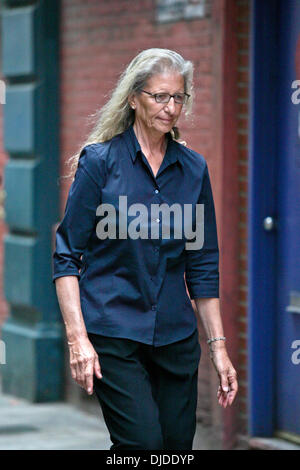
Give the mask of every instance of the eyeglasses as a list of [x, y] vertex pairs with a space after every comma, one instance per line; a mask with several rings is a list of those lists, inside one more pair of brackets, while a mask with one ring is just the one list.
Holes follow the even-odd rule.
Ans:
[[141, 91], [150, 95], [156, 99], [154, 100], [158, 103], [169, 103], [170, 100], [173, 96], [175, 103], [180, 104], [186, 104], [190, 96], [189, 94], [185, 93], [177, 93], [173, 95], [172, 95], [168, 93], [156, 93], [154, 94], [149, 92], [145, 90], [141, 90]]

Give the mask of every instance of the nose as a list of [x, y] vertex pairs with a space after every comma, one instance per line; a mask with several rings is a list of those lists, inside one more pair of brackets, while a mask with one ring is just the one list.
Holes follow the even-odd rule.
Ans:
[[175, 113], [175, 109], [176, 103], [175, 105], [174, 97], [171, 97], [168, 103], [167, 103], [165, 107], [167, 107], [170, 113], [173, 114]]

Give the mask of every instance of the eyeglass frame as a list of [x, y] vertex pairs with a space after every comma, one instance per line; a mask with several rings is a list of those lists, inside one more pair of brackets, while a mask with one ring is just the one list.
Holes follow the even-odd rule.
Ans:
[[[185, 93], [177, 93], [173, 95], [170, 94], [166, 92], [154, 93], [149, 92], [145, 90], [140, 90], [140, 91], [148, 94], [149, 95], [154, 97], [157, 104], [167, 104], [169, 103], [171, 98], [173, 98], [175, 103], [178, 104], [182, 104], [180, 105], [186, 104], [191, 95], [184, 92]], [[156, 96], [161, 94], [164, 94], [169, 95], [169, 100], [164, 102], [158, 101], [157, 100]], [[185, 95], [185, 101], [182, 103], [180, 103], [176, 102], [175, 97], [177, 94]]]

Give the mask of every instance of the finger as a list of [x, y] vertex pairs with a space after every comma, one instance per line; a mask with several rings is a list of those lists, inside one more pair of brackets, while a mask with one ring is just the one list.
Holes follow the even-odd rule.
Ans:
[[83, 388], [85, 388], [85, 372], [86, 362], [84, 358], [80, 355], [78, 355], [77, 360], [76, 367], [77, 381], [79, 385]]
[[76, 356], [74, 355], [73, 363], [74, 377], [75, 375], [74, 381], [75, 379], [76, 383], [82, 387], [81, 369], [81, 366], [78, 361], [78, 356]]
[[238, 390], [238, 384], [236, 379], [234, 378], [231, 383], [230, 386], [230, 391], [229, 404], [231, 405], [233, 401], [234, 400]]
[[227, 397], [223, 392], [220, 398], [220, 402], [219, 400], [220, 405], [224, 407], [225, 409], [227, 405], [226, 406], [227, 401]]
[[77, 382], [78, 378], [78, 371], [77, 362], [77, 358], [72, 349], [71, 347], [69, 351], [70, 357], [70, 366], [72, 378]]
[[230, 385], [230, 388], [233, 389], [237, 390], [238, 388], [237, 376], [236, 372], [232, 373], [232, 371], [229, 375], [228, 373], [228, 381]]
[[228, 403], [228, 393], [223, 391], [220, 385], [218, 388], [217, 396], [219, 404], [225, 408], [227, 408], [226, 407]]
[[101, 368], [100, 365], [98, 356], [96, 356], [95, 359], [94, 364], [94, 368], [95, 374], [98, 378], [102, 378]]
[[76, 364], [75, 368], [76, 372], [76, 378], [75, 380], [77, 384], [81, 387], [82, 387], [82, 381], [80, 373], [80, 366], [77, 361]]
[[221, 387], [223, 391], [223, 392], [227, 392], [229, 391], [229, 387], [228, 378], [226, 374], [221, 374], [220, 383]]
[[70, 368], [72, 377], [76, 382], [77, 376], [77, 365], [76, 367], [77, 362], [76, 357], [73, 352], [71, 348], [70, 347], [69, 354], [69, 358]]
[[219, 400], [219, 404], [223, 407], [224, 407], [225, 401], [225, 399], [223, 395], [222, 395]]
[[223, 393], [221, 389], [220, 391], [219, 395], [219, 399], [218, 400], [220, 405], [223, 405], [224, 399], [224, 391]]
[[228, 394], [230, 395], [229, 400], [229, 401], [230, 406], [233, 402], [237, 393], [237, 390], [233, 390]]
[[223, 392], [222, 391], [221, 386], [219, 386], [217, 392], [217, 398], [219, 399]]
[[231, 391], [233, 391], [237, 392], [238, 390], [238, 383], [236, 379], [235, 379], [231, 382], [230, 387]]
[[230, 406], [233, 402], [235, 397], [235, 394], [232, 393], [234, 392], [230, 392], [229, 395], [228, 402]]
[[72, 378], [76, 381], [76, 362], [73, 358], [71, 361], [70, 359], [70, 366], [71, 374]]
[[225, 408], [226, 408], [229, 402], [229, 393], [231, 392], [224, 392], [220, 387], [219, 400], [219, 404]]
[[228, 393], [225, 399], [224, 406], [225, 409], [227, 407], [229, 400], [229, 395]]
[[93, 363], [90, 361], [91, 362], [87, 363], [85, 371], [85, 388], [88, 393], [91, 394], [93, 393]]
[[228, 377], [229, 387], [229, 391], [227, 395], [227, 399], [226, 401], [228, 405], [231, 405], [236, 395], [238, 386], [236, 378], [234, 375], [229, 375]]

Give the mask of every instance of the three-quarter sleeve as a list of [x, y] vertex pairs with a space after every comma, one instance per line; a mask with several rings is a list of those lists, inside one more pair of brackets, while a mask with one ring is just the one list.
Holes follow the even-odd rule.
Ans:
[[71, 275], [80, 276], [79, 271], [82, 267], [82, 262], [81, 257], [87, 245], [88, 240], [95, 226], [96, 218], [96, 210], [101, 202], [101, 190], [104, 180], [104, 163], [99, 154], [94, 147], [95, 143], [84, 147], [81, 151], [75, 176], [69, 191], [63, 219], [56, 230], [55, 245], [55, 250], [53, 254], [53, 272], [52, 281], [59, 277]]
[[185, 276], [187, 286], [191, 299], [212, 297], [219, 298], [219, 254], [217, 230], [214, 203], [209, 174], [207, 165], [206, 163], [204, 171], [202, 187], [198, 202], [198, 204], [204, 204], [204, 240], [202, 248], [195, 250], [186, 250], [186, 263]]

